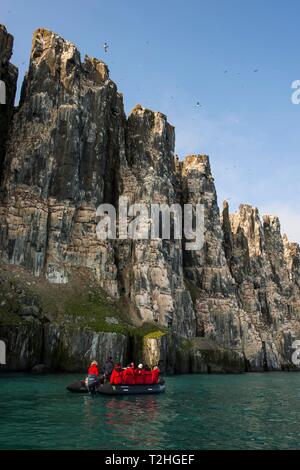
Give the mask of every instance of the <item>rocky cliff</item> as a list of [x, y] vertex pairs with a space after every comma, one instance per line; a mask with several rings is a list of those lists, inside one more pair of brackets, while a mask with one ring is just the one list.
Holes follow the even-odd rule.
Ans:
[[6, 146], [6, 142], [14, 110], [14, 102], [15, 98], [18, 74], [18, 70], [10, 61], [12, 55], [13, 45], [13, 36], [9, 34], [4, 26], [0, 24], [0, 79], [2, 83], [1, 91], [0, 118], [0, 126], [1, 130], [0, 139], [0, 179], [2, 175], [2, 170], [5, 154]]
[[[0, 78], [5, 82], [8, 93], [7, 105], [1, 105], [1, 131], [0, 270], [0, 336], [8, 343], [8, 369], [27, 370], [40, 362], [52, 369], [73, 370], [82, 369], [93, 356], [102, 361], [109, 353], [123, 360], [132, 358], [154, 364], [160, 361], [162, 367], [169, 372], [190, 372], [260, 370], [274, 370], [296, 367], [291, 363], [292, 342], [300, 336], [300, 248], [281, 235], [278, 218], [270, 216], [260, 217], [257, 209], [242, 204], [237, 214], [230, 214], [227, 202], [221, 215], [208, 157], [204, 155], [191, 155], [180, 161], [174, 156], [175, 132], [163, 114], [146, 109], [139, 105], [126, 118], [122, 97], [110, 78], [107, 66], [100, 60], [86, 56], [83, 62], [76, 47], [56, 34], [44, 29], [36, 30], [33, 39], [29, 69], [24, 80], [19, 107], [13, 107], [17, 76], [16, 68], [10, 64], [13, 39], [2, 26], [0, 32]], [[204, 244], [196, 250], [188, 250], [184, 239], [156, 237], [100, 239], [97, 233], [97, 209], [100, 204], [111, 204], [117, 207], [120, 196], [139, 213], [142, 205], [159, 204], [168, 207], [201, 204], [204, 212]], [[152, 214], [136, 231], [149, 231]], [[122, 228], [117, 224], [118, 236]]]

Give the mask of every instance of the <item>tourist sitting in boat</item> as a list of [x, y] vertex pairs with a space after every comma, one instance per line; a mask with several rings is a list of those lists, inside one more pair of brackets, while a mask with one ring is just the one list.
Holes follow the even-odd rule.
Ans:
[[143, 373], [143, 383], [147, 385], [149, 385], [153, 383], [152, 371], [151, 370], [147, 365], [145, 365]]
[[114, 368], [110, 377], [110, 384], [115, 385], [117, 385], [122, 384], [123, 380], [123, 372], [120, 364], [118, 363], [117, 363]]
[[137, 370], [136, 368], [134, 373], [135, 377], [135, 384], [139, 385], [144, 384], [144, 375], [143, 364], [139, 364]]
[[123, 384], [128, 385], [134, 385], [135, 383], [134, 364], [135, 363], [132, 363], [126, 367], [122, 374]]
[[152, 374], [152, 384], [157, 384], [159, 381], [160, 370], [159, 370], [158, 366], [154, 366], [156, 367], [153, 367]]
[[98, 385], [98, 380], [99, 374], [98, 365], [97, 361], [92, 361], [88, 369], [88, 375], [85, 381], [86, 386], [89, 392], [91, 393], [95, 393], [95, 391], [99, 384]]

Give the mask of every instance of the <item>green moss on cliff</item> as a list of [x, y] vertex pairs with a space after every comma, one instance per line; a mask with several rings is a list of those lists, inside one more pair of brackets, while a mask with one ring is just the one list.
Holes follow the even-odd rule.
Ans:
[[159, 339], [167, 334], [166, 331], [156, 330], [157, 331], [152, 331], [145, 335], [144, 336], [145, 339]]
[[36, 278], [22, 268], [3, 264], [0, 268], [0, 324], [9, 325], [19, 324], [31, 317], [30, 313], [32, 309], [34, 319], [38, 321], [44, 321], [76, 328], [88, 328], [96, 332], [113, 332], [141, 338], [147, 335], [156, 338], [166, 333], [155, 323], [134, 323], [130, 314], [128, 301], [122, 297], [118, 302], [110, 298], [88, 274], [82, 271], [72, 278], [68, 284], [61, 285], [51, 284], [43, 278]]
[[127, 307], [125, 303], [121, 301], [117, 302], [108, 302], [103, 292], [99, 288], [97, 291], [81, 292], [66, 299], [64, 303], [64, 315], [77, 325], [77, 326], [88, 327], [97, 332], [102, 331], [122, 333], [125, 333], [130, 325], [127, 318]]

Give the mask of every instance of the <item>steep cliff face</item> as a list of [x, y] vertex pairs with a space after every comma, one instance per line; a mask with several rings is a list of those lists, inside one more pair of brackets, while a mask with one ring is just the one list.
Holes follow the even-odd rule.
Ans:
[[[236, 296], [236, 283], [232, 276], [226, 259], [224, 247], [224, 239], [214, 182], [211, 172], [208, 156], [204, 155], [186, 157], [182, 166], [182, 181], [184, 202], [194, 204], [201, 204], [204, 208], [204, 243], [201, 249], [184, 253], [185, 264], [184, 262], [187, 285], [193, 294], [197, 323], [197, 335], [211, 342], [208, 351], [221, 347], [230, 356], [234, 356], [239, 361], [245, 354], [244, 336], [241, 332], [241, 328], [250, 320], [241, 309]], [[254, 339], [251, 334], [250, 340], [254, 348]]]
[[[153, 239], [137, 240], [119, 245], [119, 268], [123, 286], [135, 306], [141, 318], [145, 321], [156, 322], [168, 327], [185, 337], [193, 337], [195, 333], [195, 317], [189, 292], [186, 291], [184, 283], [182, 251], [181, 240]], [[141, 232], [145, 229], [146, 235], [150, 237], [151, 223], [154, 215], [151, 211], [151, 205], [161, 204], [171, 206], [179, 202], [177, 193], [174, 154], [174, 128], [168, 124], [165, 116], [137, 106], [129, 116], [127, 127], [126, 153], [129, 166], [121, 170], [122, 196], [127, 197], [130, 204], [144, 204], [148, 212], [146, 219], [149, 223], [139, 228]]]
[[2, 170], [5, 154], [6, 142], [13, 114], [18, 74], [18, 70], [10, 61], [13, 51], [13, 37], [9, 34], [4, 26], [0, 24], [0, 79], [2, 83], [0, 83], [0, 127], [1, 131], [0, 138], [0, 183], [2, 178]]
[[[86, 56], [82, 63], [77, 47], [52, 32], [40, 28], [34, 34], [29, 69], [23, 84], [20, 105], [13, 110], [17, 71], [9, 62], [12, 50], [12, 37], [0, 27], [1, 77], [8, 85], [8, 101], [0, 115], [3, 125], [0, 146], [3, 163], [0, 209], [0, 334], [10, 344], [9, 369], [27, 370], [41, 361], [49, 368], [69, 370], [82, 369], [93, 356], [100, 361], [112, 354], [122, 360], [132, 358], [154, 364], [160, 361], [163, 368], [170, 372], [188, 372], [261, 370], [291, 367], [292, 342], [300, 336], [300, 248], [281, 235], [278, 217], [266, 216], [261, 220], [257, 209], [243, 204], [237, 214], [230, 214], [227, 202], [221, 216], [208, 156], [191, 154], [182, 162], [174, 157], [175, 132], [165, 116], [137, 105], [126, 119], [122, 96], [110, 79], [107, 66], [100, 60]], [[158, 204], [180, 209], [184, 214], [184, 205], [201, 206], [204, 218], [198, 235], [203, 234], [203, 245], [191, 250], [186, 247], [189, 240], [174, 237], [176, 221], [171, 217], [169, 240], [162, 237], [160, 232], [150, 237]], [[119, 197], [128, 207], [129, 237], [122, 239], [100, 239], [97, 235], [97, 207], [102, 203], [113, 204], [120, 216]], [[141, 223], [134, 218], [146, 208], [147, 213]], [[117, 224], [117, 236], [123, 228]]]
[[107, 66], [102, 62], [88, 57], [81, 64], [80, 55], [75, 46], [49, 31], [40, 29], [34, 34], [29, 70], [24, 81], [20, 106], [15, 116], [6, 154], [5, 175], [3, 186], [4, 196], [1, 212], [1, 243], [4, 259], [9, 262], [23, 265], [37, 275], [46, 275], [50, 282], [67, 282], [70, 270], [75, 267], [88, 267], [93, 270], [102, 286], [114, 296], [118, 296], [117, 271], [114, 260], [114, 251], [111, 243], [98, 241], [96, 235], [96, 207], [103, 202], [114, 202], [117, 175], [120, 162], [124, 154], [124, 115], [122, 97], [117, 91], [115, 84], [109, 79]]
[[240, 306], [251, 322], [246, 329], [246, 339], [251, 329], [257, 338], [256, 344], [261, 360], [251, 359], [254, 343], [252, 337], [246, 341], [245, 350], [246, 357], [255, 368], [278, 369], [288, 364], [290, 360], [292, 340], [297, 338], [299, 334], [299, 309], [298, 305], [299, 293], [295, 280], [291, 281], [292, 277], [291, 270], [292, 262], [289, 269], [286, 259], [289, 245], [286, 241], [286, 250], [280, 230], [280, 224], [277, 217], [266, 216], [261, 220], [258, 210], [248, 205], [241, 205], [238, 213], [229, 215], [227, 205], [225, 205], [223, 216], [224, 240], [228, 263], [237, 287], [237, 298]]
[[195, 155], [186, 157], [183, 163], [182, 170], [183, 203], [195, 205], [199, 204], [204, 206], [204, 246], [199, 250], [185, 251], [184, 256], [185, 261], [184, 265], [186, 277], [202, 290], [208, 293], [224, 295], [234, 293], [234, 282], [230, 274], [223, 249], [223, 234], [221, 225], [215, 185], [211, 172], [208, 155]]

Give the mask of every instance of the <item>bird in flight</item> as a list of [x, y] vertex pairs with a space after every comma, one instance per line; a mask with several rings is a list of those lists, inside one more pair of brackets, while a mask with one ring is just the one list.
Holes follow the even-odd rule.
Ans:
[[260, 70], [258, 69], [256, 69], [255, 68], [254, 73], [256, 73]]
[[106, 41], [103, 46], [105, 53], [109, 52], [108, 51], [109, 46]]
[[196, 106], [197, 107], [202, 107], [202, 106], [199, 101], [198, 103], [197, 101]]

